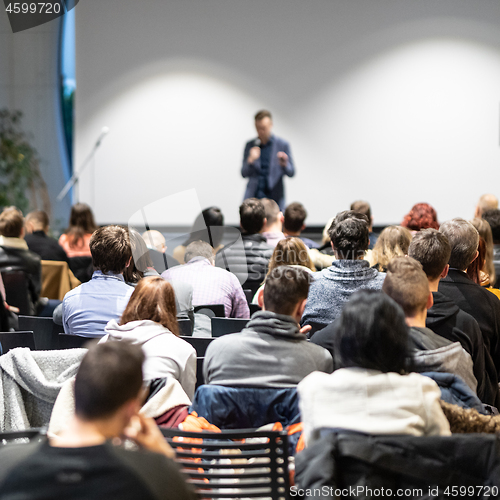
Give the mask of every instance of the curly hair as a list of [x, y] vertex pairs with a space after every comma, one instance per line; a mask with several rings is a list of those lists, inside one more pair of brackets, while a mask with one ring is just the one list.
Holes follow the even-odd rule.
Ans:
[[404, 216], [401, 226], [406, 227], [411, 230], [417, 231], [428, 228], [439, 229], [440, 226], [437, 219], [437, 214], [434, 208], [430, 205], [426, 203], [417, 203], [412, 208], [408, 214]]
[[500, 415], [482, 415], [475, 409], [466, 409], [456, 405], [440, 400], [441, 407], [450, 425], [450, 429], [452, 433], [496, 433], [500, 432]]

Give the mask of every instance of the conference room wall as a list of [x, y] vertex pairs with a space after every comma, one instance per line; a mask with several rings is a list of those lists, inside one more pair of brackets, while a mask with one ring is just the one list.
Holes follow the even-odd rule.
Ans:
[[93, 205], [99, 222], [127, 222], [133, 213], [156, 200], [190, 190], [184, 202], [179, 194], [173, 209], [157, 210], [150, 217], [149, 224], [190, 224], [197, 208], [219, 204], [229, 223], [236, 223], [246, 181], [239, 176], [244, 142], [255, 136], [252, 117], [259, 108], [268, 108], [274, 113], [275, 133], [290, 140], [297, 168], [296, 178], [286, 179], [287, 201], [302, 200], [309, 212], [308, 224], [320, 224], [358, 198], [370, 200], [376, 224], [399, 222], [415, 202], [426, 201], [434, 205], [441, 220], [456, 216], [471, 218], [479, 194], [495, 190], [499, 182], [500, 3], [489, 0], [354, 0], [192, 0], [181, 2], [110, 0], [103, 2], [80, 2], [76, 9], [76, 165], [81, 164], [105, 125], [111, 128], [92, 164], [81, 177], [81, 199]]

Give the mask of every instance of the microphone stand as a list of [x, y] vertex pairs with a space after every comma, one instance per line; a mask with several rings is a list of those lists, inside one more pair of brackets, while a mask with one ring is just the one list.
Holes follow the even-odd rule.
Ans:
[[[107, 132], [102, 132], [100, 136], [94, 145], [90, 153], [77, 171], [74, 172], [72, 176], [58, 195], [57, 197], [57, 201], [62, 201], [71, 188], [79, 181], [81, 174], [93, 158], [103, 139], [107, 133]], [[74, 201], [78, 202], [78, 198]]]

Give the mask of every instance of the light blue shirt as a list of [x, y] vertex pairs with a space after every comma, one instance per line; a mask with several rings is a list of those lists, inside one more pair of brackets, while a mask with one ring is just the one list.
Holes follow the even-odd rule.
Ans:
[[89, 282], [82, 284], [65, 295], [62, 306], [63, 325], [66, 334], [95, 338], [103, 337], [105, 327], [110, 320], [119, 320], [135, 288], [126, 284], [121, 274], [104, 274], [100, 271], [94, 271], [92, 278]]

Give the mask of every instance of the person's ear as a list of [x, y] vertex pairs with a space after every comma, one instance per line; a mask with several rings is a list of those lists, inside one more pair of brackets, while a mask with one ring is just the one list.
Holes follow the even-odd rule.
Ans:
[[284, 216], [282, 212], [280, 211], [278, 218], [280, 221], [282, 225], [284, 222]]
[[263, 311], [264, 309], [264, 301], [263, 299], [264, 295], [264, 291], [263, 289], [259, 291], [258, 294], [257, 298], [258, 304], [261, 308]]
[[434, 303], [433, 296], [432, 292], [429, 292], [429, 294], [427, 300], [426, 308], [427, 310], [431, 308], [432, 307]]
[[265, 226], [266, 228], [267, 222], [267, 218], [264, 218], [263, 221], [262, 230]]
[[24, 226], [23, 226], [21, 230], [20, 237], [21, 239], [24, 238], [24, 237], [26, 233]]
[[301, 228], [301, 231], [305, 230], [306, 226], [304, 223]]
[[130, 257], [125, 267], [127, 268], [131, 265], [132, 257]]
[[440, 279], [446, 278], [446, 277], [448, 274], [449, 268], [449, 264], [447, 264], [440, 275]]

